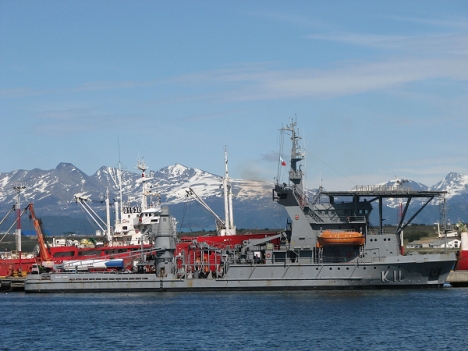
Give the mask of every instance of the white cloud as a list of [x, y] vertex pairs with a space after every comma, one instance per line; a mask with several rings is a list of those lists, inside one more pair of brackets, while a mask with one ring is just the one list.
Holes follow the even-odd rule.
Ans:
[[392, 35], [382, 35], [362, 33], [343, 32], [341, 33], [313, 34], [306, 36], [307, 39], [339, 42], [348, 44], [380, 49], [391, 50], [391, 55], [406, 53], [411, 53], [419, 56], [423, 55], [440, 56], [445, 56], [450, 53], [455, 53], [468, 54], [468, 35], [455, 34], [421, 35], [408, 35], [404, 36]]
[[187, 84], [196, 84], [198, 88], [220, 86], [221, 93], [210, 92], [207, 96], [211, 98], [215, 97], [233, 101], [240, 101], [299, 98], [331, 98], [381, 90], [429, 79], [468, 80], [468, 65], [465, 57], [441, 58], [410, 58], [391, 59], [369, 62], [343, 62], [335, 67], [321, 70], [308, 68], [295, 70], [263, 69], [255, 70], [248, 66], [242, 66], [237, 68], [203, 72], [182, 77], [178, 77], [175, 81]]

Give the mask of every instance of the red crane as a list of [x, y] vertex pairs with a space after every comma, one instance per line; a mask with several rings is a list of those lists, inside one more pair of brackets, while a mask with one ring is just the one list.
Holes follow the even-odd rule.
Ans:
[[37, 219], [34, 211], [34, 207], [32, 203], [28, 204], [28, 208], [30, 212], [30, 217], [33, 221], [33, 224], [35, 229], [39, 247], [39, 255], [42, 262], [51, 261], [52, 261], [52, 257], [49, 251], [48, 250], [44, 240], [44, 237], [39, 219]]

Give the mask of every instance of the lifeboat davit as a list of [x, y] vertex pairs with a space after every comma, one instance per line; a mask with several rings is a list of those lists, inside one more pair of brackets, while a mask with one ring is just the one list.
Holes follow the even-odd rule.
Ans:
[[363, 245], [365, 241], [364, 235], [358, 232], [352, 231], [339, 231], [325, 230], [318, 238], [317, 247], [329, 246], [336, 245]]

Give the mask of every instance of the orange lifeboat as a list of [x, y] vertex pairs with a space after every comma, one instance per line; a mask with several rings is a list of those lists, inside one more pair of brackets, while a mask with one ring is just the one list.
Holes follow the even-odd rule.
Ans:
[[334, 245], [363, 245], [365, 241], [365, 237], [361, 233], [353, 231], [337, 231], [325, 230], [318, 238], [317, 247], [329, 246]]

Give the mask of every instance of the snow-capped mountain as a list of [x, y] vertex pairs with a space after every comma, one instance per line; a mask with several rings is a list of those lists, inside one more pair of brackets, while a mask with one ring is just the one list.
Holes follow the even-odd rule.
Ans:
[[[387, 189], [409, 189], [419, 191], [428, 191], [429, 187], [421, 183], [414, 181], [406, 179], [395, 179], [384, 183], [380, 183], [375, 186], [381, 187]], [[392, 208], [399, 208], [401, 199], [394, 199], [390, 198], [384, 200], [385, 206]]]
[[455, 172], [451, 172], [442, 180], [430, 188], [430, 190], [439, 191], [447, 191], [446, 199], [452, 198], [456, 196], [467, 196], [468, 192], [468, 175], [463, 175]]
[[395, 179], [384, 183], [380, 183], [376, 185], [379, 186], [390, 188], [407, 188], [418, 191], [424, 191], [429, 189], [429, 187], [421, 183], [414, 181], [406, 179]]
[[[190, 187], [200, 198], [222, 197], [223, 195], [219, 188], [222, 183], [222, 177], [198, 169], [188, 168], [179, 164], [164, 168], [154, 173], [154, 178], [157, 182], [157, 188], [160, 193], [164, 197], [163, 201], [169, 204], [176, 204], [185, 201], [187, 195], [186, 190]], [[268, 184], [260, 181], [242, 180], [231, 179], [234, 193], [238, 201], [250, 200], [263, 198], [271, 193], [272, 184]]]
[[468, 175], [463, 175], [455, 172], [451, 172], [442, 180], [430, 188], [430, 190], [439, 191], [446, 191], [447, 208], [448, 218], [452, 223], [456, 223], [459, 220], [466, 222], [468, 221]]
[[[95, 174], [88, 176], [69, 163], [60, 163], [54, 170], [35, 170], [27, 171], [21, 170], [8, 173], [0, 173], [0, 215], [7, 212], [15, 202], [16, 192], [14, 187], [22, 184], [25, 188], [20, 195], [23, 209], [29, 203], [33, 202], [38, 216], [67, 216], [76, 217], [82, 214], [81, 208], [74, 200], [74, 194], [85, 194], [93, 200], [95, 211], [104, 214], [104, 199], [108, 188], [111, 202], [120, 201], [118, 173], [118, 169], [111, 167], [101, 167]], [[198, 169], [185, 167], [179, 163], [156, 171], [147, 171], [146, 175], [155, 195], [159, 195], [162, 203], [169, 205], [172, 212], [183, 227], [197, 229], [214, 227], [214, 220], [191, 198], [186, 195], [189, 187], [212, 208], [220, 217], [224, 217], [222, 185], [222, 177]], [[236, 225], [240, 228], [250, 228], [283, 227], [286, 220], [283, 208], [271, 200], [271, 190], [273, 185], [258, 181], [231, 179], [234, 197], [234, 213]], [[123, 202], [139, 202], [142, 188], [139, 180], [143, 175], [123, 170], [121, 174]]]
[[[88, 176], [70, 163], [60, 163], [55, 169], [49, 170], [34, 169], [29, 171], [19, 170], [7, 173], [0, 173], [0, 217], [7, 212], [15, 202], [16, 192], [14, 186], [25, 185], [21, 198], [22, 208], [26, 207], [27, 203], [34, 202], [37, 215], [44, 217], [55, 216], [78, 217], [83, 214], [80, 207], [74, 200], [74, 194], [85, 193], [95, 201], [95, 206], [103, 213], [105, 208], [102, 203], [108, 188], [111, 202], [119, 201], [118, 169], [111, 167], [101, 167], [95, 174]], [[215, 221], [191, 198], [186, 196], [189, 187], [210, 206], [220, 217], [224, 217], [222, 185], [222, 177], [194, 168], [188, 168], [178, 163], [155, 171], [147, 171], [146, 176], [163, 203], [168, 204], [172, 213], [176, 216], [180, 227], [187, 229], [200, 228], [212, 229]], [[287, 216], [284, 208], [272, 200], [272, 184], [259, 181], [236, 179], [231, 179], [234, 196], [234, 220], [238, 228], [252, 229], [257, 228], [280, 228], [285, 226]], [[417, 190], [447, 191], [448, 217], [454, 223], [459, 219], [468, 221], [468, 176], [450, 172], [445, 178], [433, 186], [429, 187], [416, 181], [399, 179], [380, 184], [377, 186], [393, 187], [402, 186]], [[122, 183], [123, 201], [138, 201], [141, 193], [141, 174], [123, 170], [121, 175]], [[434, 203], [418, 217], [417, 223], [433, 223], [439, 220], [439, 204]], [[388, 199], [384, 206], [394, 213], [399, 204], [398, 200]], [[69, 228], [70, 231], [80, 231], [75, 228]], [[389, 218], [387, 223], [396, 222]]]

